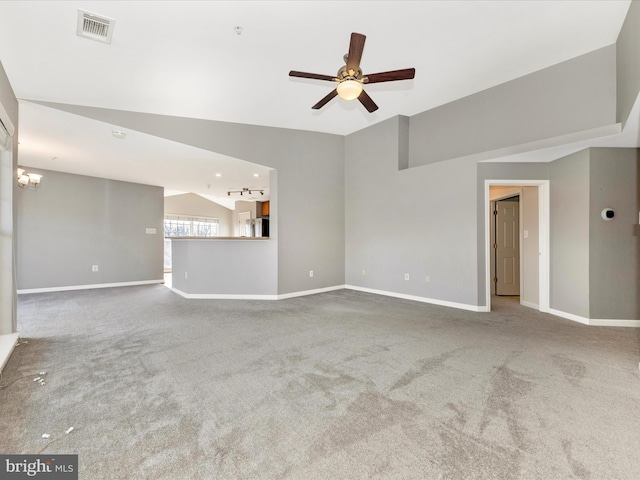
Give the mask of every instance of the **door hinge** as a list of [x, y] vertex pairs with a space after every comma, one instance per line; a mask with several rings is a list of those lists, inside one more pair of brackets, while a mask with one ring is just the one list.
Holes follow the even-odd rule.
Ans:
[[493, 213], [493, 215], [497, 215], [498, 214], [497, 210], [494, 210]]
[[497, 244], [493, 244], [493, 248], [496, 249], [497, 249]]
[[495, 276], [493, 280], [495, 284], [496, 283], [498, 282], [498, 278], [496, 277]]

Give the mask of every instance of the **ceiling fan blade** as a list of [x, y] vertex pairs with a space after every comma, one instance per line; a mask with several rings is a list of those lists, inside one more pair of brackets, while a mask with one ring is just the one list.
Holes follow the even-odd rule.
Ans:
[[337, 87], [312, 107], [312, 109], [316, 109], [316, 110], [321, 108], [325, 105], [332, 99], [336, 96], [338, 95], [337, 91]]
[[361, 103], [368, 111], [370, 114], [378, 109], [378, 107], [368, 94], [363, 90], [358, 97], [358, 99]]
[[363, 52], [366, 36], [362, 34], [357, 33], [353, 32], [351, 36], [349, 51], [347, 55], [347, 71], [352, 70], [357, 73], [359, 71], [359, 67], [361, 59]]
[[413, 79], [415, 76], [415, 68], [410, 68], [408, 69], [404, 69], [371, 74], [365, 76], [367, 80], [364, 83], [368, 84], [385, 82], [398, 80], [402, 80]]
[[289, 76], [303, 78], [322, 80], [329, 81], [336, 81], [336, 77], [327, 75], [317, 74], [304, 72], [294, 71], [293, 70], [289, 72]]

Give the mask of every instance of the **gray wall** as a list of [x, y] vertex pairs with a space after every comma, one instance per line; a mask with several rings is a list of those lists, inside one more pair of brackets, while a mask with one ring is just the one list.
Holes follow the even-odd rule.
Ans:
[[232, 236], [233, 232], [232, 215], [233, 211], [227, 208], [193, 193], [170, 196], [164, 198], [164, 215], [171, 215], [194, 216], [216, 218], [219, 220], [219, 226], [220, 236]]
[[[399, 170], [401, 119], [396, 117], [350, 135], [346, 139], [345, 151], [346, 195], [346, 284], [355, 286], [476, 306], [477, 294], [476, 269], [476, 236], [478, 219], [476, 215], [476, 163], [459, 159], [421, 167]], [[410, 273], [410, 281], [404, 281], [404, 273]], [[424, 280], [428, 274], [431, 280], [429, 284]]]
[[617, 121], [626, 124], [633, 105], [637, 98], [640, 91], [640, 2], [636, 0], [631, 2], [626, 18], [616, 43], [617, 51]]
[[[589, 242], [590, 318], [603, 319], [640, 319], [640, 246], [638, 220], [640, 209], [639, 193], [640, 151], [636, 149], [594, 148], [590, 150], [590, 167]], [[607, 207], [615, 210], [615, 218], [610, 221], [604, 221], [601, 216], [602, 209]]]
[[[500, 150], [510, 146], [515, 151], [527, 151], [528, 147], [516, 148], [517, 146], [596, 128], [616, 124], [616, 47], [612, 45], [455, 101], [417, 115], [410, 119], [410, 151], [409, 166], [416, 166], [458, 157]], [[490, 159], [493, 155], [488, 154], [478, 158]]]
[[[42, 104], [97, 120], [147, 133], [273, 168], [278, 171], [271, 173], [271, 182], [275, 173], [278, 179], [277, 202], [273, 197], [274, 188], [271, 184], [271, 209], [278, 214], [270, 214], [270, 229], [277, 229], [277, 240], [278, 293], [283, 294], [344, 284], [345, 233], [344, 184], [344, 137], [319, 133], [141, 113], [57, 104]], [[309, 279], [309, 270], [314, 270], [314, 277]]]
[[0, 105], [14, 128], [13, 152], [0, 153], [0, 225], [0, 335], [17, 332], [16, 315], [17, 300], [16, 295], [16, 270], [15, 261], [17, 219], [15, 193], [17, 189], [15, 178], [17, 163], [18, 133], [18, 103], [3, 67], [0, 62]]
[[551, 204], [550, 221], [551, 236], [550, 241], [550, 308], [589, 319], [589, 206], [590, 202], [589, 165], [589, 150], [584, 150], [552, 162], [550, 166], [550, 200]]
[[[18, 286], [19, 290], [129, 282], [163, 280], [163, 188], [30, 168], [24, 166], [30, 171], [35, 171], [44, 175], [38, 190], [18, 189], [18, 259], [19, 263]], [[156, 228], [156, 235], [145, 234], [146, 227]], [[92, 272], [92, 265], [99, 265], [99, 272]]]
[[275, 254], [276, 243], [270, 239], [268, 240], [172, 240], [173, 263], [172, 268], [172, 287], [188, 294], [251, 295], [277, 295], [277, 258]]

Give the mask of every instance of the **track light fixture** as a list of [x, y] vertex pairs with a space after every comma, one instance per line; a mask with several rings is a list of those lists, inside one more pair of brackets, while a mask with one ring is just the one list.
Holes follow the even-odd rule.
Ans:
[[245, 193], [249, 194], [250, 195], [255, 192], [255, 193], [259, 193], [258, 192], [262, 195], [264, 195], [264, 189], [243, 187], [241, 190], [232, 190], [228, 191], [228, 196], [231, 196], [231, 194], [235, 194], [239, 193], [241, 197]]
[[40, 183], [43, 175], [39, 174], [26, 172], [24, 168], [18, 168], [17, 173], [17, 181], [20, 188], [30, 187], [36, 189]]

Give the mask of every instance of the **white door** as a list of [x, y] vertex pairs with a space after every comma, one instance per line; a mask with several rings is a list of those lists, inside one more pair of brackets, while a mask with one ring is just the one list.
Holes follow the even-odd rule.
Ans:
[[513, 197], [507, 199], [496, 201], [496, 220], [495, 253], [496, 263], [495, 276], [496, 295], [520, 295], [520, 263], [519, 252], [520, 248], [519, 241], [519, 197]]

